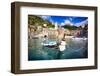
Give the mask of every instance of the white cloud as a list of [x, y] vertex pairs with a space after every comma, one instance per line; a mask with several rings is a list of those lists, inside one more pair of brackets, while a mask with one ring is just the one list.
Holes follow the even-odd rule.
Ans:
[[67, 24], [71, 24], [71, 21], [69, 20], [65, 20], [64, 23]]
[[39, 16], [44, 19], [44, 20], [52, 18], [49, 16]]
[[88, 24], [88, 19], [85, 20], [75, 24], [75, 26], [85, 26], [83, 25]]
[[68, 20], [67, 18], [65, 21], [61, 23], [62, 26], [68, 24], [69, 25], [73, 25], [73, 23], [69, 20], [71, 19]]
[[45, 20], [49, 20], [52, 24], [55, 24], [51, 17], [52, 16], [40, 16], [41, 18]]
[[62, 26], [66, 24], [62, 22], [61, 24]]

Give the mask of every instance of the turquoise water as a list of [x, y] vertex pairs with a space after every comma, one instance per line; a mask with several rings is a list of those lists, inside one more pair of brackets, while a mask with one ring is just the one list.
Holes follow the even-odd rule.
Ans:
[[[88, 48], [87, 44], [88, 46], [87, 42], [89, 41], [85, 40], [80, 40], [70, 39], [66, 39], [66, 44], [67, 42], [66, 49], [64, 51], [60, 51], [60, 49], [56, 47], [51, 47], [53, 48], [49, 47], [46, 47], [42, 45], [41, 44], [42, 40], [40, 39], [30, 39], [28, 43], [28, 58], [29, 62], [31, 60], [47, 60], [62, 59], [76, 59], [83, 58], [87, 58], [88, 57], [87, 53], [88, 55], [88, 51], [87, 48], [88, 50], [87, 46]], [[57, 41], [55, 40], [50, 40], [53, 41]]]

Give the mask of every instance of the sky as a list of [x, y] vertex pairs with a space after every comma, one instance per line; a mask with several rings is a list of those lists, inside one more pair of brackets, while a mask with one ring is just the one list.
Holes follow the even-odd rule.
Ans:
[[85, 23], [85, 24], [88, 23], [88, 17], [82, 17], [68, 16], [39, 16], [45, 20], [47, 20], [53, 23], [54, 25], [56, 23], [60, 25], [60, 26], [64, 26], [66, 24], [74, 25], [75, 26], [79, 26]]

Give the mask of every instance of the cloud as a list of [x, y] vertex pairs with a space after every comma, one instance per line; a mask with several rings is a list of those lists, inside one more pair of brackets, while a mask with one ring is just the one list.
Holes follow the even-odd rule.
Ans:
[[88, 19], [85, 20], [75, 24], [75, 26], [85, 26], [83, 25], [88, 24]]
[[39, 16], [45, 20], [50, 19], [52, 17], [50, 16]]
[[71, 24], [71, 21], [69, 20], [65, 20], [64, 23], [67, 24]]
[[52, 16], [40, 16], [41, 18], [45, 20], [49, 20], [52, 24], [55, 24], [51, 17]]
[[73, 24], [70, 19], [66, 19], [65, 21], [61, 23], [61, 26], [63, 26], [67, 24], [68, 25], [73, 25]]
[[62, 22], [61, 24], [62, 26], [66, 24]]

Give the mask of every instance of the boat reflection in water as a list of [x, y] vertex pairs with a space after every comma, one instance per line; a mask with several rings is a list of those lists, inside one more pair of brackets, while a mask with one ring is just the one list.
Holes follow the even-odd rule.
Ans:
[[56, 39], [45, 39], [39, 38], [35, 38], [33, 39], [29, 39], [29, 40], [28, 44], [29, 42], [28, 55], [28, 60], [46, 60], [61, 59], [74, 59], [83, 58], [87, 58], [88, 56], [88, 49], [87, 38], [67, 38], [66, 40], [62, 40], [59, 44], [59, 41], [58, 43]]

